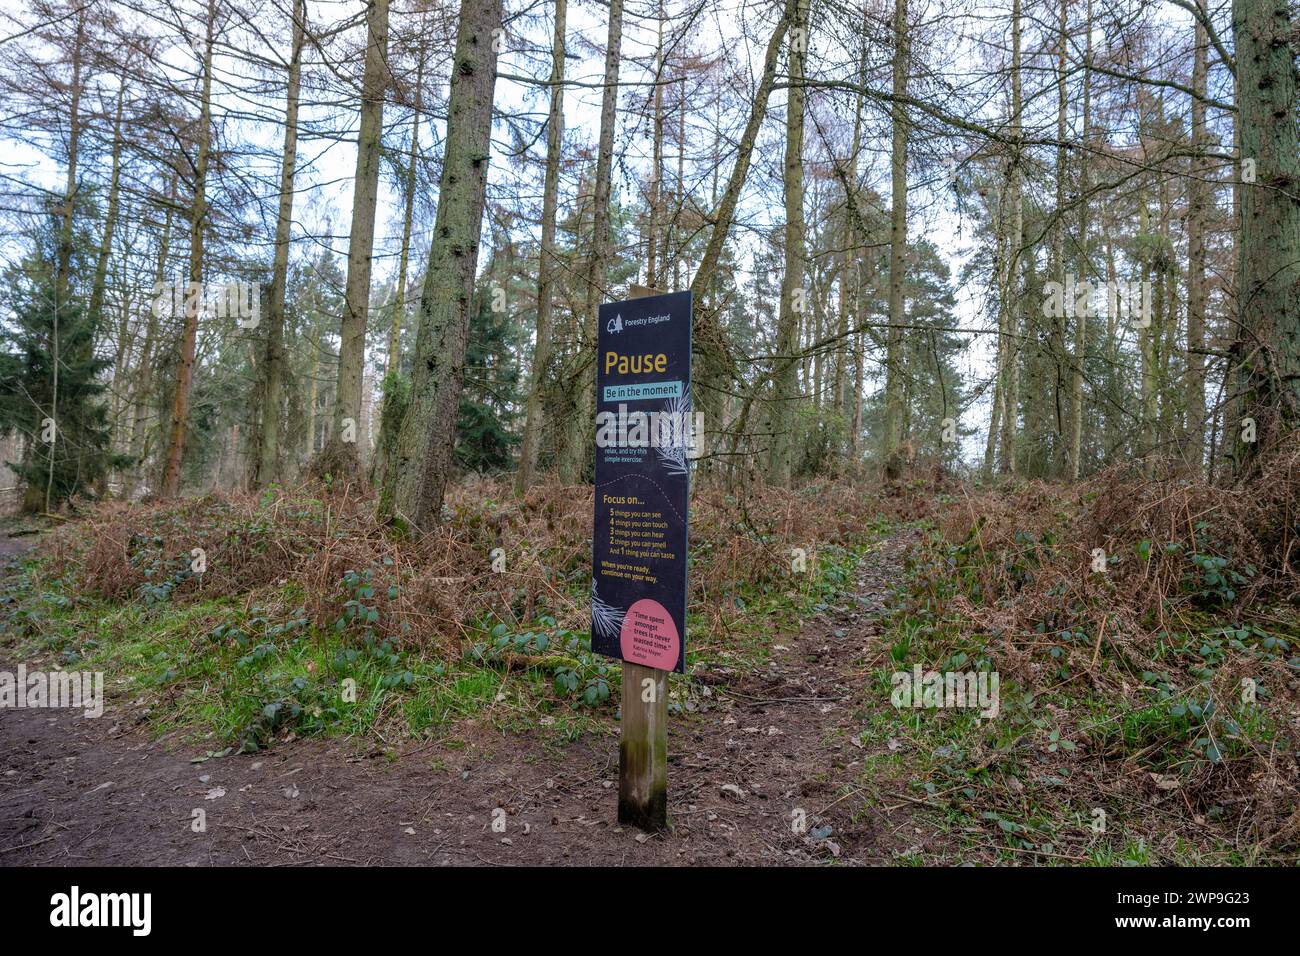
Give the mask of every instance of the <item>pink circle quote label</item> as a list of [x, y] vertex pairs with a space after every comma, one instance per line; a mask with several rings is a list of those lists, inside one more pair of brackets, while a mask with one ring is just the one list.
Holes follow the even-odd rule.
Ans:
[[673, 670], [677, 665], [681, 646], [680, 637], [671, 615], [659, 602], [646, 598], [634, 602], [624, 616], [620, 637], [622, 657], [629, 662], [662, 670]]

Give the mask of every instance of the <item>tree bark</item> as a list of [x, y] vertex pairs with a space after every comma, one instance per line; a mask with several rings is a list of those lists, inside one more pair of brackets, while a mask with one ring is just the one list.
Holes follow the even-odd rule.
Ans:
[[[852, 339], [854, 366], [853, 404], [848, 419], [850, 431], [850, 449], [854, 461], [858, 461], [861, 443], [863, 393], [864, 389], [866, 334], [863, 330], [862, 279], [862, 251], [853, 246], [850, 251], [852, 256], [853, 313], [859, 326]], [[864, 97], [860, 90], [856, 93], [849, 182], [851, 188], [846, 190], [846, 200], [849, 205], [848, 212], [852, 213], [858, 206], [857, 159], [861, 144]], [[858, 67], [859, 82], [864, 77], [866, 69], [865, 4], [864, 7], [864, 33]], [[869, 243], [868, 224], [864, 222], [862, 240]], [[874, 257], [874, 250], [869, 250], [867, 256]], [[856, 221], [855, 216], [850, 215], [850, 221]], [[873, 258], [868, 258], [870, 264]]]
[[78, 187], [77, 179], [81, 128], [80, 104], [83, 91], [83, 51], [87, 13], [84, 8], [78, 15], [72, 58], [72, 75], [70, 93], [68, 156], [64, 195], [60, 210], [62, 219], [56, 267], [56, 311], [60, 304], [68, 302], [72, 251], [74, 209]]
[[907, 0], [896, 0], [894, 15], [894, 39], [891, 168], [891, 214], [889, 288], [889, 325], [886, 344], [885, 422], [882, 453], [887, 469], [894, 470], [892, 460], [903, 440], [904, 394], [903, 326], [906, 322], [904, 289], [907, 236], [907, 115], [903, 100], [907, 95], [908, 67], [910, 45]]
[[386, 479], [407, 399], [404, 379], [400, 378], [401, 331], [405, 319], [410, 252], [419, 151], [419, 142], [425, 50], [422, 37], [417, 50], [418, 61], [414, 95], [414, 113], [408, 158], [405, 201], [396, 293], [389, 335], [379, 437], [370, 481], [377, 487], [382, 487]]
[[[1156, 350], [1154, 345], [1161, 319], [1159, 313], [1159, 295], [1153, 295], [1157, 314], [1151, 317], [1138, 315], [1138, 333], [1141, 364], [1140, 397], [1141, 441], [1140, 454], [1147, 458], [1143, 472], [1149, 477], [1153, 474], [1153, 462], [1149, 459], [1155, 449], [1156, 408], [1155, 385]], [[1145, 189], [1139, 196], [1139, 234], [1148, 234], [1151, 230], [1150, 215], [1146, 200]], [[1142, 265], [1142, 281], [1144, 290], [1153, 280], [1154, 273], [1150, 254], [1144, 254]]]
[[190, 223], [189, 285], [185, 297], [186, 306], [179, 367], [174, 391], [167, 454], [161, 490], [163, 499], [178, 495], [187, 424], [199, 315], [201, 310], [204, 248], [203, 230], [207, 212], [206, 190], [211, 134], [211, 97], [214, 37], [216, 14], [216, 0], [209, 0], [202, 71], [202, 87], [198, 137], [198, 150], [194, 171], [194, 184]]
[[596, 328], [600, 303], [607, 295], [608, 272], [611, 258], [610, 211], [611, 178], [622, 33], [623, 0], [611, 0], [610, 6], [594, 199], [592, 252], [588, 259], [585, 302], [580, 330], [580, 342], [573, 379], [575, 403], [558, 460], [561, 481], [570, 485], [582, 480], [590, 443], [587, 439], [594, 429], [596, 347]]
[[[857, 199], [858, 177], [858, 156], [861, 146], [861, 109], [862, 97], [860, 93], [854, 98], [856, 103], [853, 132], [845, 177], [845, 215], [843, 233], [844, 250], [841, 256], [838, 290], [839, 336], [836, 353], [833, 403], [834, 413], [842, 417], [844, 429], [853, 429], [845, 443], [852, 452], [857, 451], [856, 416], [848, 383], [849, 359], [856, 354], [855, 342], [858, 337], [851, 335], [859, 294], [859, 251], [855, 211]], [[858, 76], [862, 74], [865, 65], [860, 59]]]
[[[1205, 243], [1207, 220], [1211, 197], [1208, 181], [1210, 166], [1198, 156], [1192, 156], [1188, 184], [1188, 210], [1186, 223], [1188, 248], [1187, 309], [1184, 452], [1185, 462], [1194, 473], [1199, 473], [1203, 467], [1206, 408], [1204, 391], [1205, 385], [1206, 247]], [[1195, 41], [1192, 77], [1193, 94], [1190, 98], [1192, 150], [1196, 152], [1207, 147], [1206, 108], [1203, 98], [1206, 94], [1209, 40], [1204, 27], [1198, 18], [1195, 27]], [[1197, 0], [1198, 6], [1204, 11], [1204, 0]]]
[[[1055, 160], [1055, 193], [1056, 219], [1053, 229], [1052, 250], [1053, 263], [1052, 278], [1059, 282], [1065, 282], [1066, 234], [1065, 208], [1068, 167], [1066, 147], [1067, 123], [1067, 58], [1068, 0], [1058, 0], [1057, 49], [1057, 140]], [[1052, 460], [1047, 464], [1055, 475], [1065, 475], [1070, 469], [1065, 423], [1062, 414], [1065, 395], [1066, 329], [1065, 309], [1051, 319], [1051, 388], [1053, 403], [1052, 430], [1054, 436]]]
[[266, 341], [262, 372], [264, 377], [261, 437], [255, 476], [256, 487], [264, 488], [280, 477], [279, 459], [281, 408], [283, 401], [285, 304], [295, 182], [299, 100], [302, 55], [305, 42], [306, 0], [294, 0], [291, 48], [287, 79], [284, 137], [272, 277], [268, 303]]
[[[1092, 0], [1087, 0], [1084, 27], [1086, 37], [1082, 81], [1082, 123], [1081, 140], [1083, 147], [1078, 153], [1078, 246], [1077, 271], [1080, 281], [1090, 281], [1092, 276], [1089, 254], [1089, 173], [1088, 169], [1091, 115], [1092, 19]], [[1078, 481], [1081, 471], [1083, 420], [1084, 365], [1086, 360], [1087, 328], [1087, 309], [1077, 309], [1075, 315], [1072, 380], [1071, 385], [1071, 422], [1069, 460], [1070, 478]]]
[[340, 332], [340, 353], [332, 432], [330, 442], [332, 452], [356, 468], [359, 464], [355, 441], [347, 441], [349, 420], [354, 433], [359, 433], [365, 360], [365, 342], [369, 303], [373, 245], [381, 154], [384, 99], [388, 78], [387, 58], [389, 21], [389, 0], [369, 0], [367, 15], [367, 48], [364, 72], [344, 309]]
[[436, 218], [420, 308], [411, 399], [400, 429], [393, 464], [381, 493], [380, 510], [416, 528], [427, 529], [438, 521], [451, 466], [468, 334], [489, 161], [497, 55], [495, 40], [502, 25], [502, 0], [483, 0], [461, 6], [451, 81], [445, 150]]
[[[120, 208], [120, 185], [122, 140], [121, 129], [124, 105], [125, 83], [123, 78], [120, 83], [115, 110], [110, 170], [110, 182], [104, 229], [97, 259], [90, 300], [89, 313], [95, 336], [99, 332], [107, 283], [108, 266]], [[119, 416], [126, 398], [124, 383], [132, 349], [128, 342], [132, 310], [127, 302], [122, 309], [117, 329], [116, 352], [112, 384], [110, 419], [113, 443], [117, 442], [119, 431]], [[97, 493], [100, 498], [107, 496], [109, 474], [107, 468], [97, 480]], [[93, 335], [87, 345], [93, 349]]]
[[[96, 269], [92, 286], [89, 313], [94, 328], [98, 329], [101, 318], [107, 282], [107, 272], [120, 205], [120, 184], [122, 140], [121, 130], [126, 83], [123, 77], [118, 93], [114, 121], [109, 190], [103, 235], [97, 258]], [[117, 369], [114, 380], [115, 384], [120, 380], [122, 357], [128, 350], [124, 341], [120, 341]]]
[[516, 491], [522, 495], [534, 482], [542, 424], [542, 396], [545, 376], [551, 353], [551, 321], [553, 309], [556, 223], [560, 166], [563, 149], [563, 84], [565, 71], [567, 0], [556, 0], [551, 79], [551, 96], [547, 132], [547, 156], [544, 186], [538, 273], [536, 336], [525, 414], [525, 423], [516, 478]]
[[[158, 335], [159, 317], [156, 306], [151, 304], [146, 325], [145, 336], [133, 377], [132, 394], [133, 407], [130, 449], [131, 465], [125, 479], [123, 497], [131, 499], [138, 484], [148, 448], [148, 424], [153, 386], [151, 368]], [[164, 223], [160, 238], [155, 269], [155, 290], [162, 290], [166, 275], [166, 268], [176, 204], [176, 178], [174, 173], [169, 181]]]
[[414, 93], [414, 103], [411, 141], [408, 156], [407, 177], [402, 236], [399, 258], [399, 270], [393, 316], [388, 343], [387, 373], [400, 371], [400, 359], [401, 329], [405, 317], [410, 244], [413, 223], [414, 197], [417, 184], [417, 174], [425, 51], [422, 42], [417, 53], [419, 58]]
[[661, 280], [661, 271], [657, 262], [657, 256], [661, 255], [658, 233], [660, 229], [663, 161], [663, 83], [664, 61], [663, 32], [663, 4], [660, 0], [657, 21], [656, 69], [653, 99], [653, 113], [652, 179], [649, 201], [649, 220], [647, 250], [647, 287], [657, 289]]
[[1013, 151], [1009, 176], [1009, 192], [1012, 218], [1007, 279], [1003, 291], [1005, 319], [1004, 324], [1004, 362], [1001, 369], [1000, 385], [1001, 399], [1001, 471], [1010, 474], [1017, 472], [1017, 430], [1019, 415], [1019, 370], [1020, 334], [1024, 287], [1021, 276], [1024, 253], [1024, 206], [1023, 202], [1022, 91], [1021, 61], [1022, 17], [1021, 0], [1014, 0], [1012, 10], [1012, 127]]
[[786, 136], [783, 180], [785, 211], [784, 242], [784, 271], [776, 337], [776, 355], [773, 361], [782, 364], [774, 378], [773, 432], [768, 474], [770, 482], [781, 487], [789, 484], [793, 470], [795, 405], [799, 393], [798, 366], [792, 359], [799, 350], [800, 313], [807, 310], [808, 291], [804, 286], [805, 258], [803, 156], [805, 93], [802, 83], [808, 40], [808, 0], [787, 0], [787, 16], [790, 21], [790, 40], [788, 52], [789, 87], [787, 99]]
[[1254, 161], [1254, 182], [1242, 176], [1237, 282], [1238, 335], [1232, 349], [1243, 417], [1256, 420], [1256, 442], [1240, 441], [1241, 422], [1229, 422], [1229, 435], [1237, 430], [1241, 470], [1252, 471], [1262, 449], [1300, 423], [1300, 145], [1297, 140], [1297, 80], [1295, 62], [1298, 41], [1287, 0], [1233, 0], [1232, 12], [1238, 88], [1242, 165]]
[[310, 460], [317, 450], [317, 421], [319, 398], [320, 352], [320, 337], [319, 332], [320, 318], [313, 309], [313, 327], [314, 337], [310, 344], [311, 354], [311, 361], [308, 379], [309, 385], [307, 405], [307, 425], [304, 446], [304, 457]]

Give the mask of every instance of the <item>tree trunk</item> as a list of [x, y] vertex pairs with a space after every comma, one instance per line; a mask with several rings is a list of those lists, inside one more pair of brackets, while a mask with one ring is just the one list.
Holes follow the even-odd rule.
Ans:
[[[1138, 312], [1138, 333], [1141, 364], [1140, 397], [1141, 443], [1140, 454], [1148, 459], [1144, 465], [1144, 472], [1149, 478], [1153, 473], [1153, 463], [1149, 457], [1154, 453], [1156, 420], [1155, 375], [1156, 351], [1154, 345], [1161, 320], [1159, 295], [1154, 295], [1157, 315], [1151, 317]], [[1139, 234], [1146, 235], [1151, 231], [1150, 216], [1144, 191], [1139, 197]], [[1154, 278], [1150, 254], [1146, 254], [1142, 266], [1142, 288], [1147, 288]]]
[[[1157, 293], [1163, 300], [1160, 305], [1161, 321], [1157, 328], [1155, 341], [1158, 349], [1157, 376], [1157, 392], [1159, 400], [1157, 443], [1176, 448], [1182, 437], [1181, 416], [1181, 398], [1175, 396], [1172, 384], [1173, 358], [1177, 343], [1178, 323], [1178, 289], [1181, 271], [1173, 252], [1173, 242], [1170, 232], [1170, 221], [1173, 211], [1170, 179], [1164, 176], [1159, 183], [1159, 258], [1158, 262], [1160, 282]], [[1160, 97], [1162, 122], [1164, 117], [1163, 91]]]
[[663, 32], [663, 4], [660, 0], [658, 11], [655, 84], [653, 96], [653, 131], [651, 191], [649, 199], [649, 220], [647, 250], [647, 288], [658, 289], [662, 270], [657, 263], [657, 256], [661, 255], [658, 235], [662, 219], [660, 207], [662, 191], [663, 153], [663, 83], [664, 61]]
[[687, 109], [685, 89], [686, 77], [682, 76], [680, 84], [678, 110], [678, 136], [677, 173], [675, 208], [669, 227], [668, 237], [666, 244], [672, 255], [672, 292], [681, 291], [681, 279], [686, 251], [682, 246], [680, 220], [684, 207], [685, 194], [684, 185], [684, 170], [686, 135], [686, 121]]
[[209, 0], [202, 70], [202, 89], [198, 136], [198, 151], [194, 171], [194, 185], [190, 224], [189, 284], [185, 297], [186, 305], [179, 366], [173, 399], [167, 455], [160, 496], [167, 498], [174, 497], [179, 492], [180, 476], [186, 433], [199, 315], [201, 311], [204, 243], [203, 230], [206, 217], [206, 183], [209, 161], [211, 130], [211, 96], [214, 34], [216, 15], [216, 0]]
[[805, 277], [804, 187], [803, 144], [805, 95], [803, 71], [808, 39], [808, 0], [787, 0], [787, 15], [790, 20], [790, 40], [788, 58], [790, 82], [787, 101], [785, 158], [783, 179], [785, 210], [784, 243], [784, 271], [776, 337], [776, 363], [782, 364], [774, 379], [773, 433], [768, 473], [770, 482], [778, 486], [789, 485], [793, 470], [795, 405], [799, 393], [798, 366], [792, 359], [799, 350], [799, 325], [802, 313], [807, 311], [808, 290], [804, 287]]
[[[130, 449], [131, 464], [124, 481], [123, 498], [131, 499], [139, 482], [146, 454], [153, 385], [151, 368], [158, 335], [159, 317], [156, 305], [151, 304], [147, 321], [145, 336], [133, 377], [132, 394], [133, 407]], [[169, 182], [164, 223], [159, 243], [155, 272], [154, 294], [156, 302], [164, 287], [176, 198], [176, 178], [174, 174]]]
[[[848, 417], [850, 432], [850, 449], [855, 463], [859, 458], [861, 439], [863, 394], [864, 390], [866, 334], [864, 328], [862, 265], [863, 251], [852, 247], [853, 311], [856, 327], [853, 337], [854, 380], [852, 409]], [[846, 195], [851, 212], [858, 204], [857, 157], [861, 147], [863, 95], [860, 90], [856, 95], [850, 173], [851, 188]], [[857, 78], [862, 81], [866, 68], [865, 22]], [[864, 222], [862, 240], [868, 244], [867, 256], [869, 264], [874, 262], [874, 250], [870, 248], [868, 224]], [[870, 273], [874, 277], [874, 265]]]
[[[1106, 314], [1106, 384], [1104, 390], [1107, 396], [1104, 432], [1105, 438], [1105, 447], [1108, 451], [1117, 448], [1122, 439], [1123, 430], [1127, 425], [1119, 397], [1127, 391], [1121, 388], [1120, 369], [1121, 371], [1118, 309], [1108, 307]], [[1114, 228], [1114, 219], [1103, 212], [1102, 233], [1107, 235], [1106, 244], [1106, 263], [1108, 288], [1117, 289], [1118, 271], [1115, 257]]]
[[[848, 383], [849, 359], [858, 352], [854, 347], [857, 336], [852, 334], [855, 320], [861, 320], [857, 310], [860, 292], [858, 279], [860, 254], [855, 213], [857, 199], [858, 173], [858, 154], [861, 148], [861, 111], [862, 95], [859, 91], [855, 97], [856, 105], [852, 138], [845, 176], [845, 216], [843, 233], [844, 249], [841, 256], [839, 282], [839, 320], [836, 352], [833, 403], [834, 413], [842, 417], [844, 429], [853, 429], [840, 451], [846, 446], [854, 453], [857, 449], [855, 414]], [[865, 65], [860, 58], [858, 76], [862, 75]]]
[[585, 302], [572, 394], [575, 402], [558, 460], [561, 481], [570, 484], [582, 481], [590, 443], [587, 438], [594, 430], [596, 348], [596, 329], [599, 305], [609, 292], [606, 288], [611, 255], [610, 218], [611, 179], [622, 32], [623, 0], [611, 0], [610, 7], [594, 200], [592, 252], [588, 259]]
[[[98, 254], [91, 294], [89, 313], [94, 328], [98, 331], [106, 289], [108, 265], [119, 209], [122, 138], [121, 129], [126, 83], [124, 77], [119, 88], [115, 112], [109, 191], [103, 236]], [[114, 380], [116, 391], [121, 375], [123, 357], [128, 351], [124, 340], [119, 340], [119, 353]]]
[[694, 410], [705, 414], [706, 431], [717, 431], [722, 424], [723, 396], [728, 389], [732, 372], [730, 354], [725, 333], [717, 319], [722, 304], [713, 299], [713, 285], [722, 251], [732, 224], [776, 76], [781, 46], [790, 23], [789, 7], [774, 28], [765, 53], [763, 71], [723, 194], [708, 219], [712, 226], [709, 239], [691, 283], [695, 312], [692, 349], [698, 359], [692, 373]]
[[1012, 218], [1009, 255], [1008, 281], [1003, 289], [1005, 316], [1005, 360], [1000, 381], [1001, 401], [1001, 472], [1012, 474], [1017, 472], [1017, 430], [1019, 415], [1019, 375], [1020, 335], [1024, 288], [1021, 272], [1024, 255], [1023, 152], [1022, 142], [1021, 38], [1022, 32], [1020, 0], [1014, 0], [1012, 10], [1012, 127], [1013, 151], [1009, 181], [1009, 190]]
[[516, 481], [516, 491], [522, 495], [533, 484], [542, 425], [542, 399], [544, 380], [551, 353], [551, 320], [553, 308], [556, 222], [560, 165], [563, 148], [563, 85], [565, 73], [567, 0], [555, 0], [555, 15], [550, 106], [547, 131], [547, 156], [544, 186], [538, 273], [536, 336], [525, 415], [525, 422]]
[[360, 426], [365, 357], [365, 342], [369, 303], [373, 245], [381, 154], [384, 99], [388, 76], [388, 38], [389, 0], [369, 0], [367, 15], [367, 48], [364, 73], [344, 308], [340, 332], [339, 365], [330, 445], [333, 453], [356, 468], [358, 460], [355, 438]]
[[381, 514], [395, 513], [399, 519], [418, 529], [427, 529], [438, 520], [451, 467], [468, 334], [489, 161], [497, 55], [494, 35], [502, 27], [502, 0], [483, 0], [461, 6], [451, 80], [445, 149], [437, 212], [420, 308], [411, 399], [399, 433], [393, 464], [380, 496]]
[[399, 270], [393, 316], [388, 343], [387, 373], [399, 372], [400, 368], [401, 329], [405, 317], [410, 245], [414, 208], [414, 196], [417, 185], [417, 174], [425, 51], [422, 42], [418, 50], [417, 76], [415, 81], [413, 118], [411, 140], [408, 156], [407, 175], [402, 237], [399, 258]]
[[389, 335], [379, 437], [375, 453], [371, 480], [375, 487], [382, 487], [386, 480], [407, 400], [405, 382], [400, 376], [401, 330], [405, 319], [409, 263], [419, 151], [419, 142], [425, 50], [422, 39], [417, 50], [418, 61], [414, 95], [414, 113], [408, 158], [405, 201], [396, 293]]
[[[49, 419], [58, 422], [59, 335], [59, 309], [69, 301], [71, 260], [73, 248], [73, 221], [77, 190], [77, 174], [81, 126], [80, 103], [83, 87], [83, 47], [87, 14], [84, 9], [79, 12], [72, 57], [72, 76], [70, 94], [68, 160], [63, 201], [56, 210], [62, 219], [56, 263], [54, 310], [50, 341], [52, 385]], [[28, 482], [24, 493], [23, 510], [32, 513], [50, 510], [56, 450], [60, 433], [56, 425], [54, 440], [48, 443], [48, 477], [43, 488], [35, 482]], [[36, 435], [25, 447], [24, 451], [34, 450]]]
[[896, 0], [894, 15], [893, 103], [892, 110], [890, 259], [889, 272], [889, 326], [886, 345], [885, 419], [882, 454], [888, 473], [894, 474], [898, 467], [893, 460], [903, 440], [904, 395], [903, 390], [903, 327], [906, 322], [904, 288], [907, 235], [907, 115], [903, 100], [907, 94], [908, 66], [910, 45], [907, 0]]
[[307, 426], [304, 447], [304, 458], [310, 460], [317, 450], [317, 418], [319, 399], [320, 351], [319, 316], [313, 314], [316, 335], [310, 345], [312, 355], [308, 379], [309, 385], [307, 408]]
[[[1056, 217], [1052, 232], [1052, 278], [1059, 282], [1065, 282], [1066, 234], [1065, 203], [1068, 168], [1066, 147], [1067, 125], [1067, 60], [1068, 0], [1058, 0], [1057, 61], [1057, 139], [1055, 161], [1055, 195]], [[1070, 468], [1063, 411], [1065, 385], [1066, 337], [1066, 316], [1064, 309], [1051, 320], [1051, 375], [1053, 455], [1047, 464], [1053, 474], [1060, 476], [1069, 472]]]
[[[108, 267], [119, 211], [122, 138], [121, 129], [124, 104], [125, 81], [120, 83], [115, 112], [110, 171], [110, 182], [104, 230], [98, 254], [92, 287], [89, 311], [93, 332], [88, 345], [93, 348], [94, 335], [98, 334], [102, 320], [103, 304], [106, 292]], [[114, 365], [110, 419], [113, 445], [117, 443], [121, 408], [126, 396], [123, 384], [129, 364], [131, 348], [128, 342], [132, 310], [127, 302], [122, 309], [117, 331], [116, 349], [117, 353]], [[107, 496], [109, 473], [105, 468], [97, 482], [96, 494], [102, 498]]]
[[[1206, 252], [1205, 242], [1208, 212], [1212, 198], [1208, 181], [1210, 166], [1198, 155], [1192, 155], [1188, 184], [1188, 210], [1186, 223], [1188, 248], [1187, 309], [1185, 396], [1184, 460], [1193, 472], [1199, 474], [1203, 467], [1206, 408], [1204, 390], [1205, 386]], [[1209, 38], [1199, 18], [1195, 25], [1195, 44], [1192, 76], [1191, 117], [1192, 152], [1207, 148], [1206, 107], [1203, 98], [1206, 94]], [[1204, 0], [1198, 0], [1198, 7], [1204, 12]]]
[[87, 12], [83, 7], [78, 16], [72, 58], [72, 76], [70, 94], [68, 154], [64, 196], [60, 209], [62, 221], [56, 267], [56, 287], [55, 310], [68, 301], [70, 280], [71, 259], [73, 248], [73, 227], [74, 209], [78, 188], [77, 177], [81, 128], [80, 103], [83, 90], [83, 50]]
[[[1084, 28], [1086, 34], [1085, 51], [1082, 75], [1082, 124], [1081, 141], [1084, 147], [1078, 151], [1078, 197], [1079, 201], [1077, 273], [1080, 281], [1091, 281], [1092, 271], [1089, 256], [1089, 174], [1088, 170], [1091, 115], [1092, 0], [1087, 0]], [[1087, 329], [1087, 309], [1076, 309], [1074, 332], [1074, 348], [1071, 390], [1071, 422], [1069, 460], [1070, 478], [1077, 481], [1080, 476], [1082, 448], [1084, 367], [1086, 359]]]
[[255, 475], [256, 486], [262, 489], [280, 477], [279, 456], [281, 409], [283, 401], [285, 303], [295, 180], [297, 132], [302, 53], [305, 41], [306, 0], [294, 0], [291, 55], [288, 67], [284, 138], [272, 278], [267, 311], [267, 333], [262, 373], [264, 377], [261, 438]]
[[1237, 434], [1242, 470], [1252, 471], [1260, 450], [1300, 423], [1300, 146], [1297, 141], [1296, 31], [1290, 20], [1287, 0], [1234, 0], [1232, 8], [1238, 91], [1242, 165], [1254, 161], [1254, 182], [1242, 175], [1237, 282], [1238, 335], [1232, 349], [1242, 417], [1256, 420], [1256, 441], [1241, 442], [1242, 422], [1229, 421], [1227, 435]]

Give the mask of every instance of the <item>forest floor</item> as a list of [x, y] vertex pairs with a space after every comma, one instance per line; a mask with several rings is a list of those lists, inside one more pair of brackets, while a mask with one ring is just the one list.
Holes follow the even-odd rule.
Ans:
[[[0, 527], [0, 670], [103, 672], [105, 713], [0, 707], [0, 865], [650, 864], [823, 865], [1293, 865], [1300, 857], [1300, 556], [1290, 520], [1300, 488], [1300, 448], [1249, 493], [1189, 480], [1175, 468], [1156, 481], [1115, 471], [1072, 486], [1027, 482], [989, 487], [924, 479], [877, 489], [849, 479], [792, 489], [702, 490], [692, 502], [687, 674], [669, 682], [669, 832], [649, 836], [617, 825], [619, 668], [587, 644], [591, 491], [547, 484], [518, 499], [504, 483], [473, 479], [455, 488], [439, 529], [412, 539], [376, 523], [371, 502], [312, 488], [89, 508], [57, 528]], [[916, 673], [996, 679], [996, 705], [896, 699], [900, 678]], [[487, 566], [497, 553], [508, 554], [508, 574]]]
[[[115, 701], [106, 719], [86, 719], [77, 711], [0, 709], [0, 865], [39, 865], [566, 864], [780, 864], [889, 862], [918, 844], [907, 801], [866, 813], [854, 796], [865, 755], [887, 749], [886, 740], [858, 740], [868, 659], [882, 655], [880, 618], [888, 584], [901, 573], [902, 536], [885, 540], [859, 568], [854, 593], [790, 633], [773, 635], [771, 662], [751, 669], [713, 668], [702, 676], [709, 694], [669, 722], [669, 833], [650, 837], [616, 825], [618, 754], [617, 723], [606, 719], [572, 742], [541, 726], [530, 732], [499, 732], [481, 714], [444, 731], [441, 740], [389, 749], [347, 739], [293, 739], [267, 751], [208, 759], [178, 732], [156, 740], [143, 726], [142, 705]], [[492, 828], [495, 809], [504, 809], [504, 833]], [[204, 833], [194, 830], [195, 810], [206, 811]], [[19, 539], [0, 538], [0, 546], [13, 551]], [[497, 694], [508, 690], [508, 671]], [[794, 824], [801, 810], [808, 824]]]

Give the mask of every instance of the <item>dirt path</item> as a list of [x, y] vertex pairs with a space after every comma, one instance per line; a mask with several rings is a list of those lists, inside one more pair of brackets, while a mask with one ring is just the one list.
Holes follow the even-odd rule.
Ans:
[[[0, 709], [0, 865], [265, 864], [740, 864], [882, 863], [907, 842], [893, 833], [901, 822], [867, 810], [851, 787], [860, 779], [862, 758], [877, 745], [857, 743], [860, 709], [884, 594], [900, 568], [903, 543], [895, 538], [862, 564], [857, 600], [810, 620], [799, 634], [774, 636], [771, 664], [757, 674], [711, 670], [692, 696], [692, 710], [670, 720], [669, 808], [673, 829], [653, 838], [616, 826], [617, 735], [613, 721], [609, 732], [559, 746], [543, 732], [503, 734], [472, 722], [456, 728], [464, 747], [414, 743], [395, 758], [358, 749], [356, 741], [297, 740], [260, 754], [192, 762], [198, 748], [149, 738], [119, 703], [96, 721], [68, 711]], [[505, 832], [493, 832], [495, 808], [504, 809]], [[795, 811], [805, 811], [808, 832], [796, 832]], [[204, 811], [206, 827], [198, 829], [196, 811]]]

